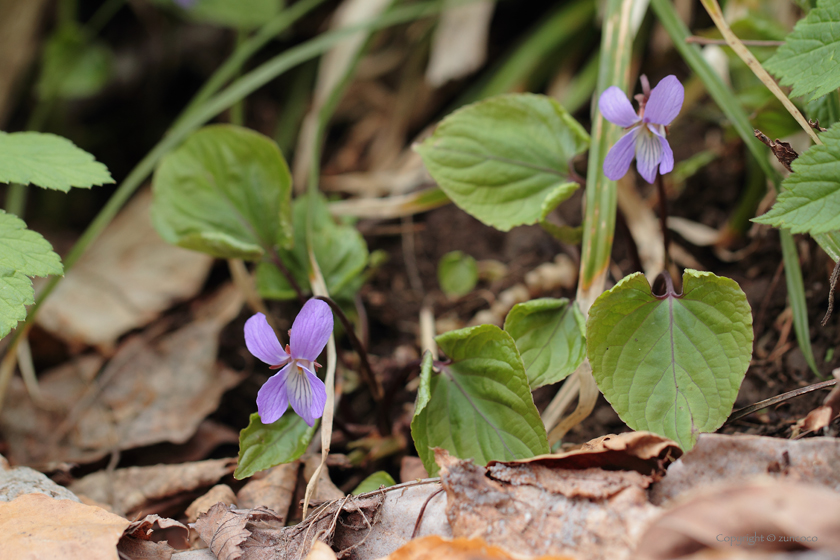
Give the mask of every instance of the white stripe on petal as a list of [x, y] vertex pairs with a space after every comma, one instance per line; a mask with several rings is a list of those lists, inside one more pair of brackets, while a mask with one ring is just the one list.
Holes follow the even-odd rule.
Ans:
[[658, 136], [652, 134], [647, 130], [643, 128], [643, 132], [638, 135], [636, 139], [636, 150], [637, 168], [640, 174], [647, 182], [652, 184], [654, 182], [659, 164], [662, 159], [663, 149]]

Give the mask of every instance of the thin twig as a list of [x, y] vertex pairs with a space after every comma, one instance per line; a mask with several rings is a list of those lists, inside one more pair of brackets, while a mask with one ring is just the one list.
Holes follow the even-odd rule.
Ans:
[[837, 380], [828, 380], [782, 394], [759, 402], [735, 411], [730, 416], [725, 423], [728, 424], [764, 408], [781, 403], [796, 397], [821, 389], [832, 387], [837, 384]]
[[307, 301], [304, 293], [296, 281], [291, 273], [282, 261], [278, 252], [275, 247], [274, 249], [272, 246], [270, 254], [271, 261], [283, 275], [296, 293], [299, 300], [302, 305]]
[[424, 502], [418, 514], [411, 537], [412, 540], [417, 537], [422, 521], [425, 510], [430, 501], [436, 496], [443, 492], [444, 490], [442, 487], [428, 496]]
[[840, 277], [840, 261], [837, 261], [830, 277], [829, 286], [829, 296], [827, 310], [825, 316], [821, 322], [821, 326], [825, 326], [832, 314], [834, 303], [834, 295], [837, 282]]
[[[690, 36], [685, 38], [685, 42], [690, 44], [713, 45], [728, 45], [727, 41], [723, 39], [708, 38], [699, 36]], [[741, 41], [745, 46], [762, 47], [776, 47], [784, 45], [784, 41], [764, 40], [742, 40]]]
[[362, 377], [371, 390], [372, 396], [377, 403], [381, 403], [383, 396], [383, 390], [381, 385], [373, 373], [368, 358], [366, 350], [359, 339], [356, 335], [353, 325], [346, 316], [338, 304], [330, 298], [325, 296], [319, 296], [315, 299], [321, 300], [327, 303], [338, 317], [343, 326], [354, 349], [360, 357]]

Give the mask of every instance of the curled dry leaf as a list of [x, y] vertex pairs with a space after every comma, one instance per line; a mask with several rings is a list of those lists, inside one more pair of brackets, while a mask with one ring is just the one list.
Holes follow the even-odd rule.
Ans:
[[756, 552], [784, 551], [793, 549], [840, 550], [840, 494], [815, 485], [767, 480], [762, 482], [719, 487], [702, 493], [669, 509], [646, 530], [634, 555], [638, 560], [666, 560], [706, 550], [731, 550], [732, 546], [744, 547]]
[[639, 431], [619, 434], [605, 435], [585, 443], [578, 449], [562, 453], [543, 455], [518, 461], [506, 462], [490, 461], [488, 468], [498, 464], [510, 466], [521, 464], [537, 464], [553, 469], [575, 469], [604, 468], [611, 470], [637, 471], [638, 473], [660, 477], [664, 474], [666, 466], [683, 454], [677, 443], [665, 437], [648, 432]]
[[840, 493], [840, 472], [836, 467], [840, 462], [840, 441], [836, 438], [812, 438], [795, 441], [767, 437], [742, 435], [701, 434], [695, 447], [670, 466], [666, 477], [652, 485], [650, 495], [652, 503], [659, 505], [667, 505], [687, 493], [723, 483], [732, 484], [762, 476], [820, 484]]
[[66, 276], [42, 307], [37, 317], [38, 324], [71, 345], [92, 345], [110, 348], [121, 335], [128, 331], [148, 324], [175, 302], [193, 297], [202, 287], [213, 261], [212, 257], [171, 245], [163, 241], [152, 227], [150, 218], [151, 190], [145, 189], [131, 201]]
[[315, 541], [305, 560], [337, 560], [335, 552], [326, 544], [320, 541]]
[[[639, 535], [659, 510], [649, 503], [644, 488], [652, 477], [635, 473], [623, 479], [603, 478], [600, 489], [594, 472], [574, 490], [562, 479], [569, 472], [541, 463], [518, 463], [514, 473], [518, 478], [511, 484], [488, 478], [488, 470], [472, 463], [451, 458], [443, 451], [435, 455], [441, 469], [441, 481], [447, 493], [447, 515], [454, 537], [481, 538], [514, 554], [532, 556], [555, 555], [570, 555], [590, 559], [625, 559], [638, 541]], [[515, 483], [526, 479], [532, 482], [521, 485]], [[504, 471], [508, 464], [496, 463]], [[635, 476], [642, 486], [633, 485]], [[566, 497], [565, 493], [586, 497]], [[615, 452], [607, 449], [602, 455]]]
[[114, 560], [118, 541], [129, 524], [128, 520], [95, 507], [68, 500], [57, 500], [43, 494], [23, 494], [11, 502], [0, 502], [0, 557], [12, 559], [51, 560]]
[[[264, 507], [248, 510], [235, 509], [221, 503], [214, 506], [197, 520], [195, 526], [201, 537], [219, 560], [273, 560], [277, 558], [303, 558], [308, 554], [316, 540], [331, 544], [338, 528], [342, 531], [370, 532], [375, 518], [384, 500], [383, 493], [356, 497], [348, 496], [314, 509], [306, 519], [297, 525], [285, 528], [282, 518]], [[346, 548], [339, 556], [350, 552]]]
[[112, 503], [115, 510], [129, 514], [137, 512], [152, 503], [201, 488], [211, 486], [235, 469], [236, 459], [220, 459], [173, 465], [158, 465], [147, 467], [133, 467], [117, 470], [112, 473], [101, 471], [88, 475], [72, 484], [70, 488], [73, 492], [103, 503]]
[[62, 411], [46, 411], [34, 405], [20, 379], [13, 380], [0, 423], [10, 448], [10, 456], [17, 463], [39, 465], [58, 460], [70, 462], [92, 462], [116, 449], [128, 449], [163, 442], [183, 443], [190, 439], [204, 418], [218, 407], [222, 394], [241, 380], [240, 375], [217, 363], [218, 335], [222, 328], [237, 315], [243, 300], [235, 286], [227, 285], [196, 309], [195, 320], [178, 330], [153, 341], [142, 335], [128, 339], [99, 374], [103, 359], [94, 355], [85, 356], [46, 373], [40, 379], [40, 388], [44, 397]]
[[186, 548], [189, 537], [189, 528], [177, 521], [172, 519], [162, 518], [156, 515], [148, 515], [141, 520], [132, 522], [125, 531], [118, 544], [117, 549], [123, 557], [132, 559], [155, 560], [169, 560], [175, 550], [174, 546], [178, 548]]
[[[498, 547], [489, 545], [481, 539], [470, 539], [464, 538], [448, 539], [437, 536], [429, 536], [409, 542], [388, 556], [386, 560], [508, 560], [521, 559], [521, 555], [513, 555]], [[539, 560], [574, 560], [570, 556], [544, 556]]]
[[[840, 385], [835, 385], [823, 401], [823, 405], [813, 410], [801, 421], [797, 425], [801, 432], [810, 432], [820, 430], [826, 427], [836, 418], [840, 415]], [[835, 379], [840, 379], [840, 369], [836, 369], [832, 372]]]

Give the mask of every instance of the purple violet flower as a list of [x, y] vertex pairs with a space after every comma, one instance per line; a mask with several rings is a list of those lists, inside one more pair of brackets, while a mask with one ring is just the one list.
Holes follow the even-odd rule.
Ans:
[[333, 316], [328, 304], [321, 300], [309, 299], [295, 319], [290, 332], [290, 344], [283, 348], [262, 312], [255, 314], [246, 322], [244, 330], [247, 349], [256, 357], [279, 371], [266, 382], [258, 392], [257, 401], [258, 411], [263, 424], [270, 424], [278, 420], [286, 411], [290, 403], [295, 412], [310, 426], [322, 416], [326, 402], [326, 385], [316, 376], [314, 369], [321, 366], [315, 362], [326, 345], [333, 330]]
[[633, 126], [608, 152], [603, 165], [604, 174], [611, 180], [618, 180], [626, 174], [634, 157], [637, 161], [637, 168], [641, 176], [649, 183], [654, 183], [658, 167], [660, 173], [664, 174], [672, 171], [674, 164], [673, 152], [666, 138], [667, 127], [679, 113], [684, 99], [684, 88], [675, 76], [671, 75], [663, 78], [652, 91], [644, 74], [641, 78], [644, 93], [636, 96], [639, 103], [639, 111], [638, 116], [633, 110], [630, 102], [622, 91], [616, 86], [609, 87], [602, 94], [599, 100], [599, 107], [602, 114], [611, 123], [627, 128]]

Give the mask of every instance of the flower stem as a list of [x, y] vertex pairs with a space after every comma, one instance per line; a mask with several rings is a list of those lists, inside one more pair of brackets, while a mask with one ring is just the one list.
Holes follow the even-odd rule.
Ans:
[[667, 199], [663, 179], [661, 174], [657, 173], [655, 180], [658, 194], [659, 218], [664, 247], [664, 269], [668, 271], [672, 263], [669, 251], [670, 243], [670, 233], [667, 224], [668, 213], [667, 204]]
[[335, 301], [328, 297], [322, 296], [315, 298], [321, 300], [327, 303], [338, 317], [342, 324], [347, 334], [354, 349], [360, 357], [362, 378], [369, 387], [374, 400], [378, 403], [382, 403], [383, 393], [382, 386], [374, 375], [370, 366], [366, 350], [357, 336], [353, 326], [340, 307]]
[[270, 247], [270, 253], [271, 261], [283, 275], [289, 283], [295, 292], [301, 304], [305, 303], [307, 299], [304, 293], [292, 274], [283, 262], [276, 248]]

